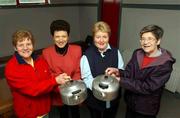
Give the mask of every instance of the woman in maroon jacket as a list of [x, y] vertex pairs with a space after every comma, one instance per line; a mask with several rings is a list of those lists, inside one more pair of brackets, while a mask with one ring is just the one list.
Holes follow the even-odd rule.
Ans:
[[39, 116], [44, 116], [49, 112], [50, 108], [50, 95], [49, 93], [59, 84], [63, 84], [68, 81], [69, 76], [65, 75], [58, 75], [55, 77], [51, 76], [48, 65], [44, 59], [33, 54], [34, 46], [34, 41], [33, 36], [30, 31], [24, 30], [19, 30], [13, 34], [13, 37], [12, 42], [15, 50], [15, 54], [13, 56], [8, 62], [5, 69], [5, 74], [6, 78], [11, 90], [13, 98], [15, 112], [18, 118], [36, 118]]
[[155, 118], [158, 113], [160, 106], [160, 101], [163, 90], [165, 83], [169, 80], [171, 73], [173, 69], [172, 67], [175, 62], [175, 59], [171, 56], [170, 52], [162, 48], [160, 48], [160, 45], [161, 39], [163, 35], [163, 29], [156, 25], [148, 25], [141, 30], [140, 35], [140, 39], [141, 49], [139, 49], [135, 50], [133, 54], [131, 59], [127, 65], [125, 70], [119, 70], [115, 68], [110, 68], [106, 69], [106, 73], [112, 75], [116, 75], [117, 79], [119, 79], [120, 85], [125, 88], [125, 101], [127, 105], [126, 118]]

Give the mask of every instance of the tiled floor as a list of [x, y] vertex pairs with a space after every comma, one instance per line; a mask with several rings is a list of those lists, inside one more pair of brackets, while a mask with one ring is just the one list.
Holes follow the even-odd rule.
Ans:
[[[180, 95], [178, 94], [174, 94], [166, 90], [165, 90], [162, 97], [161, 106], [160, 111], [157, 117], [158, 118], [180, 118]], [[119, 109], [117, 114], [117, 118], [124, 118], [126, 106], [122, 99], [121, 98]], [[81, 115], [82, 117], [80, 118], [90, 118], [88, 110], [84, 107], [82, 107], [81, 110]]]

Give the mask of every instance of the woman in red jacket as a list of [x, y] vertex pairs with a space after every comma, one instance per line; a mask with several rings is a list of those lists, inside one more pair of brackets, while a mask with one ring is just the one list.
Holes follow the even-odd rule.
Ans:
[[36, 118], [39, 116], [44, 116], [49, 112], [50, 108], [50, 91], [52, 91], [55, 87], [68, 81], [69, 76], [65, 75], [67, 74], [58, 75], [55, 77], [51, 76], [48, 65], [44, 59], [33, 54], [34, 46], [34, 40], [33, 36], [30, 31], [24, 30], [19, 30], [13, 34], [13, 37], [12, 42], [15, 50], [15, 54], [13, 56], [8, 62], [5, 69], [5, 74], [6, 78], [11, 90], [13, 98], [15, 112], [18, 118]]
[[[55, 75], [66, 73], [67, 75], [71, 77], [71, 79], [76, 80], [80, 79], [80, 65], [81, 51], [81, 47], [77, 45], [69, 44], [70, 25], [69, 24], [67, 21], [61, 20], [56, 20], [51, 23], [50, 28], [51, 33], [53, 41], [54, 41], [54, 45], [52, 45], [43, 50], [43, 56], [47, 62], [50, 68], [52, 74]], [[77, 105], [73, 106], [63, 105], [62, 102], [61, 97], [59, 93], [59, 91], [53, 91], [52, 96], [52, 106], [51, 111], [49, 114], [49, 118], [60, 118], [58, 117], [65, 118], [80, 118], [80, 116], [79, 109]]]

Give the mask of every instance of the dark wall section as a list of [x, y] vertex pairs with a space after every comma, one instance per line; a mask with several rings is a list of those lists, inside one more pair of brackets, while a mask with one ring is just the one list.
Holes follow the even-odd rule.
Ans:
[[119, 40], [119, 32], [120, 22], [119, 15], [121, 11], [120, 10], [120, 0], [111, 0], [109, 1], [105, 0], [101, 0], [101, 20], [105, 21], [106, 22], [110, 25], [112, 33], [110, 41], [109, 41], [111, 45], [112, 45], [116, 47], [120, 46], [118, 45], [119, 43], [118, 44]]

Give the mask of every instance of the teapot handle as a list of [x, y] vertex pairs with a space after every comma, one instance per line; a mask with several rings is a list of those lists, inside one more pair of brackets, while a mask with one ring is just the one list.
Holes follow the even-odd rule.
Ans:
[[80, 92], [81, 92], [80, 88], [79, 90], [73, 91], [72, 94], [74, 95], [79, 93]]
[[99, 83], [99, 87], [102, 89], [107, 89], [109, 86], [105, 84], [101, 83]]
[[75, 100], [78, 100], [79, 98], [79, 96], [75, 94], [79, 94], [77, 93], [81, 92], [80, 88], [79, 90], [73, 91], [72, 93], [74, 97]]

